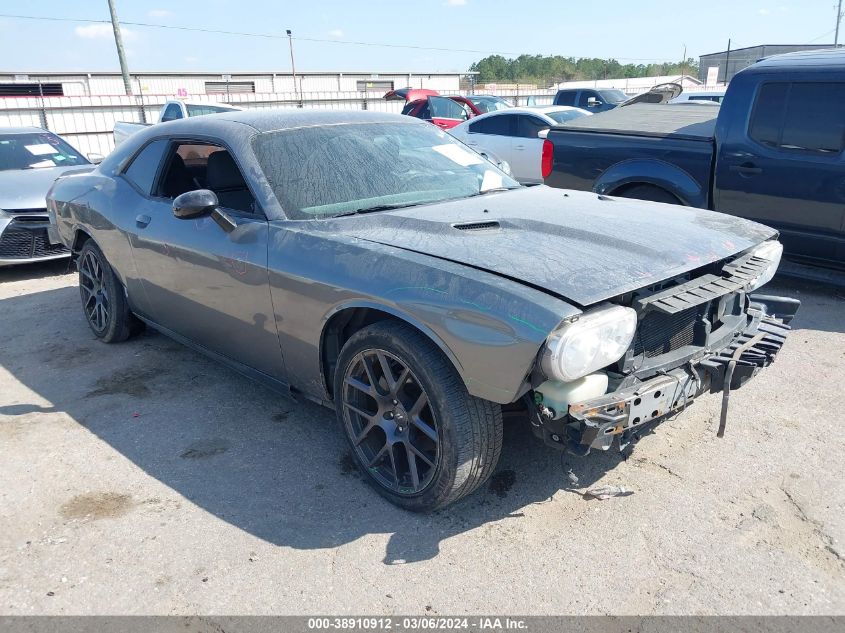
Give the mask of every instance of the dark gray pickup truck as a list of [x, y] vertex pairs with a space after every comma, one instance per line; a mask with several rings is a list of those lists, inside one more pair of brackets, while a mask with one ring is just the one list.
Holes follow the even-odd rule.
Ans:
[[845, 268], [845, 50], [795, 53], [770, 57], [737, 74], [730, 84], [721, 107], [690, 105], [633, 105], [575, 121], [549, 131], [547, 138], [554, 144], [553, 169], [545, 184], [552, 186], [706, 208], [759, 221], [780, 230], [786, 256], [815, 264]]

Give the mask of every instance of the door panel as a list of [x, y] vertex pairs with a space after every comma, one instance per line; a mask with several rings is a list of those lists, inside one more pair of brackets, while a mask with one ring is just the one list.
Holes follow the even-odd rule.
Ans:
[[461, 123], [469, 118], [465, 106], [451, 99], [443, 97], [431, 96], [428, 99], [429, 110], [432, 123], [443, 129], [449, 129]]
[[515, 126], [515, 117], [507, 113], [502, 113], [485, 117], [470, 123], [465, 139], [466, 143], [477, 151], [485, 151], [493, 154], [498, 159], [507, 161], [513, 167], [513, 154], [512, 145]]
[[[140, 314], [203, 347], [286, 382], [270, 294], [267, 266], [268, 248], [268, 223], [259, 212], [247, 212], [252, 206], [252, 197], [235, 162], [221, 146], [200, 142], [181, 141], [170, 145], [150, 196], [140, 198], [133, 211], [135, 220], [129, 233], [135, 263], [141, 282]], [[172, 212], [173, 197], [197, 187], [198, 180], [214, 191], [223, 204], [238, 206], [240, 210], [221, 209], [236, 224], [234, 229], [226, 231], [210, 216], [188, 219], [177, 219]]]
[[145, 311], [152, 320], [208, 349], [259, 370], [280, 380], [285, 380], [270, 294], [267, 266], [268, 225], [266, 221], [228, 213], [238, 226], [228, 234], [210, 217], [179, 219], [173, 216], [170, 200], [149, 200], [145, 209], [139, 209], [139, 217], [131, 242], [148, 304]]
[[540, 130], [547, 129], [551, 126], [537, 116], [521, 114], [516, 116], [516, 124], [515, 135], [512, 140], [512, 161], [510, 161], [512, 173], [516, 179], [523, 183], [542, 183], [541, 164], [543, 140], [538, 137]]
[[748, 218], [779, 229], [786, 254], [819, 261], [845, 261], [845, 159], [841, 150], [845, 132], [845, 108], [840, 107], [845, 95], [845, 82], [837, 89], [835, 84], [773, 82], [763, 84], [756, 97], [753, 114], [748, 129], [733, 129], [719, 149], [715, 181], [716, 210]]

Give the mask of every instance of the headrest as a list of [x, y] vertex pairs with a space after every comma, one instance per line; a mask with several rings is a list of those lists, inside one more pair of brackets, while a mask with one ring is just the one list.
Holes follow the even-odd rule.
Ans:
[[209, 189], [219, 190], [245, 188], [246, 184], [237, 166], [228, 151], [222, 150], [210, 154], [208, 160], [206, 177]]

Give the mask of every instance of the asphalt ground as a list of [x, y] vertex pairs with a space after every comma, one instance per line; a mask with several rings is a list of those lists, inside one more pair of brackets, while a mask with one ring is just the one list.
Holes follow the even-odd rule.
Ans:
[[[627, 458], [614, 451], [570, 458], [541, 445], [521, 422], [508, 424], [501, 462], [489, 484], [464, 501], [433, 515], [415, 515], [395, 508], [369, 489], [354, 469], [331, 411], [312, 404], [291, 402], [154, 332], [115, 346], [97, 342], [84, 321], [74, 274], [66, 274], [65, 262], [0, 270], [0, 614], [754, 614], [845, 614], [845, 412], [845, 290], [792, 280], [775, 281], [767, 291], [799, 297], [803, 304], [790, 337], [775, 364], [733, 395], [726, 438], [716, 438], [720, 397], [706, 396], [641, 439]], [[630, 494], [599, 501], [583, 495], [589, 488], [621, 486]]]

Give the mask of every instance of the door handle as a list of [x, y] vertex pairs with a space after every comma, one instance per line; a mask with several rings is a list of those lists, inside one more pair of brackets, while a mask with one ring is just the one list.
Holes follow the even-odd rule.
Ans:
[[745, 163], [737, 165], [731, 165], [729, 168], [730, 171], [738, 173], [741, 175], [746, 176], [761, 174], [763, 170], [752, 163]]
[[151, 221], [151, 216], [144, 214], [140, 214], [136, 216], [136, 225], [140, 228], [146, 228]]
[[525, 148], [525, 146], [523, 145], [518, 145], [514, 146], [514, 149], [519, 150], [524, 150]]

